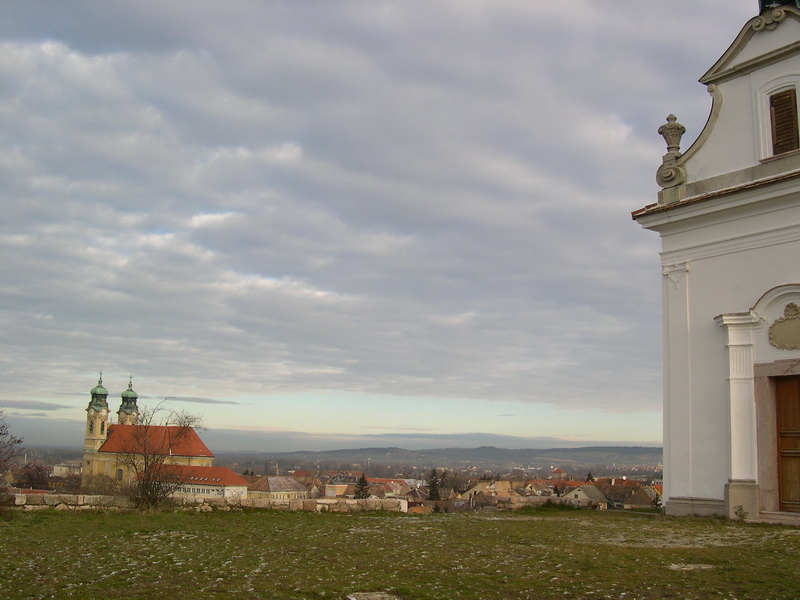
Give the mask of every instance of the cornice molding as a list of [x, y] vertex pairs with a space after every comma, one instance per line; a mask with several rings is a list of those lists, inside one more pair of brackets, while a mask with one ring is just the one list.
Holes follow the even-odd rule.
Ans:
[[697, 260], [728, 255], [744, 251], [752, 250], [774, 246], [795, 241], [800, 237], [800, 226], [794, 226], [776, 230], [754, 234], [743, 237], [724, 240], [672, 250], [663, 253], [662, 260], [666, 262], [673, 262], [677, 260]]
[[[767, 177], [682, 198], [675, 202], [654, 204], [632, 213], [632, 218], [638, 221], [645, 227], [657, 226], [666, 222], [674, 222], [677, 218], [691, 217], [695, 216], [693, 210], [699, 208], [704, 213], [708, 210], [707, 206], [714, 206], [714, 201], [750, 191], [756, 192], [768, 186], [778, 186], [800, 177], [800, 168], [790, 171]], [[757, 199], [762, 200], [781, 194], [777, 192]], [[732, 205], [727, 201], [723, 208], [728, 208]], [[747, 202], [753, 202], [750, 198]], [[660, 194], [664, 192], [669, 190], [663, 190]], [[712, 211], [717, 209], [711, 207]], [[685, 191], [685, 187], [680, 188]]]
[[752, 71], [763, 66], [780, 60], [786, 56], [796, 53], [800, 48], [800, 41], [731, 67], [734, 60], [755, 34], [774, 30], [783, 22], [790, 18], [800, 21], [800, 9], [788, 6], [781, 6], [766, 10], [760, 15], [750, 20], [744, 27], [731, 45], [722, 56], [700, 79], [701, 83], [707, 84], [717, 83]]

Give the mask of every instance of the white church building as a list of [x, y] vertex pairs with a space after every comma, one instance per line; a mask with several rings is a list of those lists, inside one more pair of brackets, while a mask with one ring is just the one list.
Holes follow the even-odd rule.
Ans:
[[667, 514], [718, 514], [734, 518], [800, 524], [800, 137], [798, 133], [798, 90], [800, 82], [800, 2], [760, 2], [761, 13], [748, 22], [724, 54], [701, 79], [713, 99], [707, 124], [688, 150], [680, 153], [680, 139], [685, 130], [671, 114], [659, 131], [667, 141], [667, 152], [656, 175], [661, 189], [657, 202], [634, 212], [632, 217], [643, 227], [661, 235], [664, 351], [664, 504]]

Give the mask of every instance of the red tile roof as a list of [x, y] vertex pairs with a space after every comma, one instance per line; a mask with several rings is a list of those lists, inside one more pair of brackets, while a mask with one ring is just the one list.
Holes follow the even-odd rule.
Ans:
[[174, 426], [163, 426], [123, 425], [117, 424], [109, 426], [107, 438], [98, 451], [113, 453], [144, 452], [174, 456], [205, 457], [215, 457], [193, 429]]
[[257, 481], [249, 482], [248, 489], [252, 491], [273, 492], [306, 492], [307, 488], [293, 478], [288, 476], [263, 476], [256, 479]]
[[192, 466], [179, 465], [169, 465], [170, 471], [178, 472], [182, 484], [191, 484], [225, 486], [248, 486], [248, 481], [227, 467]]

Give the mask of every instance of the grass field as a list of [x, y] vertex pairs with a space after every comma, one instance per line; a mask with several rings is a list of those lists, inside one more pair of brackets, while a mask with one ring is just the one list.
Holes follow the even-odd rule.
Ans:
[[350, 515], [253, 511], [194, 513], [57, 512], [15, 513], [10, 520], [0, 520], [0, 598], [192, 598], [343, 599], [360, 592], [385, 592], [402, 599], [627, 599], [800, 599], [800, 530], [789, 527], [741, 524], [714, 519], [677, 519], [612, 512], [539, 510], [518, 513], [409, 515], [374, 513]]

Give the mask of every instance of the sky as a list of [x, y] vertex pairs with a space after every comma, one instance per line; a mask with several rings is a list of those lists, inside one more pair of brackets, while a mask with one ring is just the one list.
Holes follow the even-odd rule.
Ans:
[[211, 450], [284, 450], [398, 446], [413, 449], [452, 446], [548, 447], [605, 444], [661, 445], [661, 280], [658, 236], [632, 222], [630, 212], [656, 201], [655, 173], [667, 148], [656, 130], [672, 112], [686, 128], [683, 150], [698, 136], [710, 111], [710, 96], [698, 81], [758, 11], [757, 0], [716, 0], [532, 2], [528, 0], [346, 0], [54, 2], [4, 1], [0, 15], [0, 409], [26, 444], [81, 446], [89, 392], [102, 375], [113, 414], [131, 378], [141, 406], [185, 410], [202, 416]]

